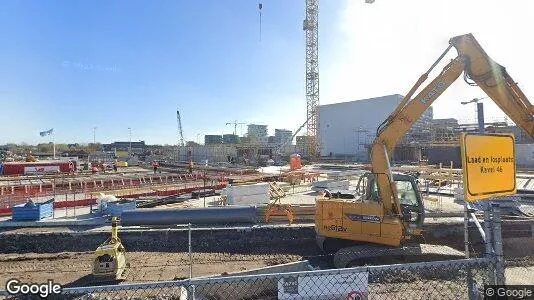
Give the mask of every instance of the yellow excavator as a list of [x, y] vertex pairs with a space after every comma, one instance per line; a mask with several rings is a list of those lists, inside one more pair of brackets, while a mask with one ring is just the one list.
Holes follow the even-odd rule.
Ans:
[[[534, 133], [534, 108], [503, 66], [499, 65], [486, 54], [472, 34], [466, 34], [451, 38], [447, 48], [425, 74], [422, 75], [387, 119], [378, 127], [376, 136], [371, 149], [371, 171], [361, 176], [357, 185], [356, 196], [346, 200], [333, 193], [316, 199], [315, 229], [319, 246], [325, 253], [332, 254], [334, 266], [340, 268], [385, 261], [391, 258], [396, 259], [410, 257], [415, 261], [436, 255], [461, 256], [459, 252], [451, 248], [421, 243], [425, 212], [422, 196], [415, 177], [404, 173], [392, 173], [389, 160], [397, 143], [435, 100], [463, 73], [467, 84], [479, 86], [512, 120], [516, 124], [532, 137]], [[429, 74], [444, 57], [452, 47], [456, 48], [458, 55], [444, 67], [440, 74], [413, 98], [412, 97], [418, 89], [428, 78]]]

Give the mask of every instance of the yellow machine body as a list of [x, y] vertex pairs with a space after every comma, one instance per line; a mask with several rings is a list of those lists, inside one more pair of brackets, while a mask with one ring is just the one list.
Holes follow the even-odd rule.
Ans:
[[399, 193], [401, 210], [405, 213], [403, 218], [396, 215], [388, 215], [381, 202], [374, 174], [366, 173], [361, 176], [356, 189], [357, 198], [351, 199], [345, 199], [341, 196], [332, 195], [319, 197], [316, 201], [315, 229], [318, 235], [325, 238], [331, 238], [340, 240], [353, 241], [389, 246], [398, 246], [413, 237], [421, 236], [425, 212], [422, 197], [416, 181], [413, 177], [405, 174], [393, 174], [393, 180]]
[[98, 247], [95, 251], [93, 263], [93, 274], [95, 277], [104, 281], [109, 280], [120, 280], [124, 278], [124, 275], [128, 265], [126, 258], [126, 251], [122, 243], [118, 237], [118, 233], [117, 226], [118, 222], [116, 218], [112, 218], [112, 236]]
[[[316, 229], [319, 235], [343, 239], [394, 246], [399, 246], [403, 237], [403, 230], [401, 221], [397, 218], [391, 217], [384, 217], [381, 204], [365, 203], [355, 203], [344, 200], [329, 200], [327, 201], [317, 201], [316, 210]], [[378, 221], [372, 221], [362, 220], [363, 215]], [[362, 216], [352, 221], [349, 216]]]

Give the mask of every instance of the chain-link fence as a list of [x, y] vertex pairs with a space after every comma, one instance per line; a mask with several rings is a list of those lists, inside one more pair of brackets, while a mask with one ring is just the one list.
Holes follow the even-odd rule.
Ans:
[[[46, 283], [49, 278], [63, 286], [63, 294], [57, 298], [98, 299], [194, 299], [233, 299], [319, 299], [327, 296], [331, 299], [345, 299], [350, 292], [356, 300], [359, 291], [374, 299], [462, 299], [481, 291], [485, 284], [503, 283], [510, 284], [525, 284], [534, 282], [534, 259], [531, 253], [524, 253], [526, 257], [505, 259], [499, 248], [508, 242], [497, 239], [501, 224], [499, 218], [493, 218], [491, 239], [487, 239], [490, 247], [481, 239], [478, 226], [471, 222], [467, 227], [470, 238], [464, 241], [460, 234], [454, 234], [456, 241], [437, 236], [428, 241], [437, 247], [400, 247], [391, 252], [396, 259], [379, 258], [381, 251], [356, 249], [362, 266], [351, 268], [349, 262], [339, 262], [351, 256], [344, 252], [340, 255], [324, 254], [317, 247], [312, 228], [301, 227], [273, 228], [264, 227], [202, 228], [198, 227], [150, 228], [124, 228], [118, 233], [127, 251], [126, 256], [131, 266], [126, 273], [126, 280], [120, 284], [100, 283], [91, 280], [92, 264], [95, 257], [93, 250], [109, 236], [109, 228], [82, 235], [73, 234], [13, 235], [0, 246], [0, 257], [0, 281], [5, 282], [11, 278], [18, 278], [23, 282]], [[523, 235], [525, 240], [532, 239], [532, 232], [519, 225], [512, 227], [503, 227], [508, 238], [513, 233]], [[424, 253], [428, 255], [431, 261], [416, 262], [409, 255], [417, 256]], [[470, 259], [464, 259], [463, 244], [469, 249]], [[350, 268], [333, 269], [335, 262], [346, 265]], [[442, 223], [435, 225], [443, 229], [435, 232], [442, 234], [447, 230]], [[461, 229], [463, 225], [457, 225], [453, 230]]]
[[199, 278], [153, 283], [71, 288], [64, 288], [58, 297], [62, 299], [258, 299], [454, 299], [475, 299], [481, 297], [485, 284], [492, 284], [488, 279], [488, 270], [494, 270], [490, 259], [463, 259], [457, 260], [382, 266], [373, 266], [328, 270], [320, 270], [286, 273]]

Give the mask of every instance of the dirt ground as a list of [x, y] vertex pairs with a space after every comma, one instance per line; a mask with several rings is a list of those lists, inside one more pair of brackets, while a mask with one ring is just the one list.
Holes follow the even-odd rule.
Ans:
[[[88, 284], [86, 278], [91, 272], [91, 265], [93, 257], [93, 252], [66, 252], [54, 254], [38, 254], [34, 253], [24, 254], [0, 254], [0, 286], [4, 287], [8, 279], [17, 278], [25, 282], [47, 282], [47, 279], [53, 279], [57, 283], [69, 286], [78, 286]], [[124, 283], [137, 282], [164, 281], [185, 278], [189, 278], [189, 258], [188, 253], [140, 252], [127, 252], [127, 258], [131, 266], [127, 273]], [[242, 255], [218, 253], [193, 253], [193, 276], [197, 277], [242, 271], [272, 265], [292, 262], [301, 260], [301, 256], [291, 255]]]
[[[90, 283], [85, 279], [91, 272], [91, 265], [93, 257], [93, 252], [65, 252], [54, 254], [39, 254], [35, 253], [21, 254], [0, 254], [0, 286], [4, 286], [7, 280], [13, 278], [18, 278], [25, 282], [46, 282], [49, 278], [58, 283], [69, 286], [78, 286]], [[189, 253], [153, 252], [127, 252], [127, 258], [131, 265], [124, 283], [139, 282], [163, 281], [187, 278], [189, 275]], [[295, 255], [273, 254], [255, 255], [220, 253], [193, 253], [193, 276], [198, 277], [212, 275], [218, 275], [303, 260], [302, 256]], [[534, 278], [534, 257], [526, 257], [507, 261], [507, 276], [513, 284], [522, 284], [526, 280], [531, 283]]]
[[[4, 286], [8, 279], [17, 278], [24, 282], [45, 282], [50, 278], [66, 287], [98, 285], [90, 280], [91, 264], [93, 257], [93, 252], [64, 252], [53, 254], [39, 254], [35, 253], [17, 254], [0, 254], [0, 286]], [[127, 257], [131, 266], [123, 283], [177, 280], [189, 277], [189, 253], [157, 252], [128, 252]], [[269, 254], [255, 254], [257, 255], [221, 253], [193, 253], [193, 277], [212, 275], [217, 275], [302, 260], [303, 256], [295, 255]], [[442, 299], [450, 293], [454, 292], [456, 296], [463, 295], [467, 292], [465, 282], [456, 280], [434, 281], [430, 279], [402, 277], [400, 281], [384, 284], [370, 283], [369, 290], [376, 298], [399, 299], [406, 299], [407, 296], [419, 299]], [[176, 299], [180, 292], [177, 288], [123, 291], [116, 293], [102, 293], [92, 294], [88, 297], [79, 295], [68, 298], [78, 299]], [[534, 282], [534, 256], [506, 260], [506, 274], [507, 284], [529, 284]], [[254, 299], [276, 299], [274, 295], [270, 297], [259, 297]]]

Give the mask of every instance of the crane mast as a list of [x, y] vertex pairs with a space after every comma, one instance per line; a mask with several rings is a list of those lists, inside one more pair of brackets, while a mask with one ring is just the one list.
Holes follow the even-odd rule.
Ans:
[[306, 8], [306, 18], [303, 23], [303, 30], [305, 31], [306, 41], [306, 100], [307, 114], [306, 119], [308, 120], [307, 129], [307, 153], [310, 158], [319, 156], [318, 123], [319, 89], [318, 45], [318, 0], [305, 0]]

